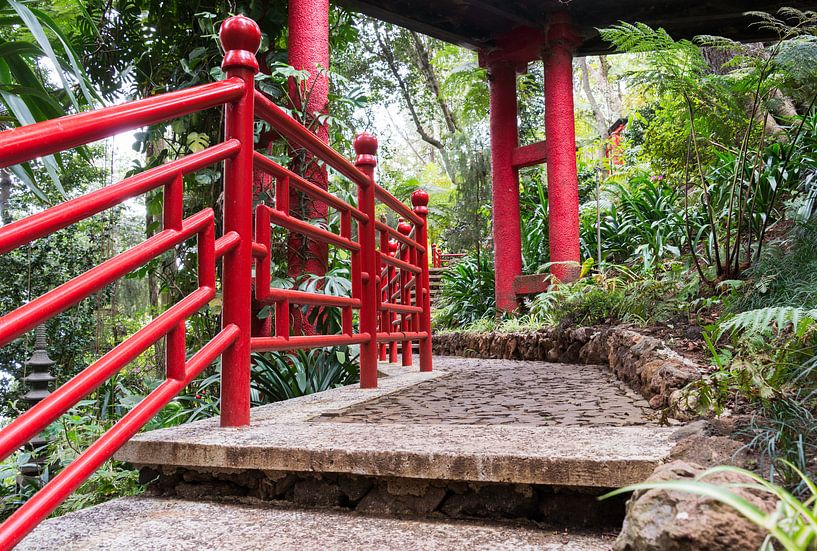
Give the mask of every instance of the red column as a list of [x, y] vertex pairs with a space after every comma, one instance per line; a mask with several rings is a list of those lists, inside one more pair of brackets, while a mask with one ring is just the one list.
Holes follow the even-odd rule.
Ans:
[[492, 226], [493, 230], [496, 304], [499, 311], [514, 311], [518, 305], [513, 288], [514, 279], [522, 273], [519, 191], [518, 171], [512, 166], [512, 154], [518, 143], [516, 75], [516, 65], [510, 62], [496, 61], [488, 65], [490, 88], [490, 118], [492, 189]]
[[238, 154], [224, 163], [224, 234], [235, 231], [240, 239], [239, 243], [223, 260], [223, 298], [222, 327], [235, 326], [239, 329], [237, 340], [223, 353], [221, 383], [221, 426], [240, 426], [250, 424], [250, 356], [252, 269], [253, 260], [251, 249], [253, 238], [252, 206], [254, 127], [254, 76], [258, 70], [255, 54], [260, 44], [261, 34], [258, 25], [249, 18], [240, 16], [227, 19], [221, 26], [220, 37], [225, 53], [222, 68], [229, 78], [238, 77], [244, 81], [245, 93], [238, 101], [225, 105], [225, 139], [239, 139], [242, 146]]
[[550, 262], [560, 263], [551, 266], [551, 273], [561, 281], [572, 281], [578, 278], [580, 267], [579, 227], [578, 208], [578, 188], [574, 115], [572, 58], [577, 39], [571, 29], [569, 16], [565, 13], [554, 14], [548, 33], [546, 49], [544, 53], [545, 117], [549, 214]]
[[[419, 363], [421, 372], [432, 372], [432, 333], [430, 307], [429, 274], [429, 250], [427, 232], [427, 223], [429, 195], [426, 191], [419, 189], [410, 194], [414, 212], [422, 219], [422, 223], [416, 226], [417, 230], [414, 238], [424, 250], [416, 250], [416, 265], [420, 267], [421, 273], [416, 275], [415, 291], [417, 302], [423, 309], [419, 321], [419, 332], [426, 332], [426, 337], [419, 341]], [[405, 341], [404, 346], [411, 346], [411, 341]]]
[[368, 216], [368, 221], [358, 223], [358, 241], [360, 245], [361, 295], [362, 305], [359, 312], [359, 333], [370, 335], [370, 340], [360, 345], [360, 384], [362, 388], [377, 388], [377, 372], [378, 350], [377, 340], [378, 324], [379, 269], [376, 252], [374, 171], [377, 163], [376, 158], [378, 143], [375, 137], [367, 133], [361, 133], [356, 136], [353, 143], [356, 154], [355, 165], [370, 179], [366, 184], [358, 186], [358, 209]]
[[[310, 115], [317, 113], [328, 113], [328, 78], [326, 72], [329, 67], [329, 0], [290, 0], [288, 8], [288, 23], [289, 27], [288, 50], [289, 63], [296, 69], [309, 71], [310, 76], [305, 89], [308, 99], [306, 109]], [[297, 277], [304, 273], [323, 275], [326, 271], [328, 259], [328, 249], [327, 244], [305, 239], [298, 234], [290, 234], [288, 262], [290, 276]], [[328, 205], [293, 192], [291, 202], [293, 212], [300, 213], [307, 219], [326, 219]], [[328, 181], [326, 168], [312, 158], [298, 160], [302, 167], [296, 167], [296, 172], [302, 172], [307, 179], [326, 190]], [[306, 119], [303, 123], [313, 130], [324, 142], [328, 142], [328, 127]], [[314, 333], [314, 328], [300, 319], [300, 309], [295, 321], [296, 331], [300, 330], [303, 323], [303, 331], [308, 334]], [[295, 108], [301, 110], [302, 106], [297, 104], [301, 94], [293, 85], [290, 90], [290, 95], [296, 103]]]

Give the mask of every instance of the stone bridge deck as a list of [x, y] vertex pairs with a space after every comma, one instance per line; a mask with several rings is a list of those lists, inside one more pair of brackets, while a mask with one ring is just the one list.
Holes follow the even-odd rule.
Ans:
[[609, 376], [605, 367], [437, 357], [432, 374], [395, 366], [384, 366], [379, 389], [369, 390], [347, 387], [254, 409], [251, 427], [236, 429], [219, 429], [217, 418], [141, 434], [124, 446], [115, 458], [141, 465], [336, 473], [374, 476], [612, 488], [642, 480], [670, 453], [674, 429], [658, 426], [647, 403]]
[[76, 550], [125, 548], [137, 550], [250, 549], [535, 549], [599, 551], [609, 549], [623, 517], [623, 499], [599, 503], [595, 497], [608, 489], [644, 480], [671, 452], [677, 428], [660, 426], [647, 403], [613, 378], [603, 366], [593, 366], [437, 357], [433, 373], [419, 373], [416, 369], [383, 365], [380, 388], [371, 390], [347, 387], [253, 409], [250, 427], [223, 429], [215, 418], [141, 434], [123, 447], [115, 458], [141, 466], [157, 497], [124, 498], [45, 522], [18, 547], [23, 550], [55, 549]]

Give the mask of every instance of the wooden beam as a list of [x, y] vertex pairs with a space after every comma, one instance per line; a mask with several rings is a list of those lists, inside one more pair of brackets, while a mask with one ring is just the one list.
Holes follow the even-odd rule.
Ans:
[[479, 50], [493, 45], [475, 40], [470, 36], [447, 30], [441, 26], [421, 20], [415, 16], [403, 15], [383, 8], [364, 0], [332, 0], [337, 4], [350, 10], [361, 13], [373, 18], [400, 26], [443, 41], [455, 44], [470, 50]]
[[512, 166], [517, 169], [542, 164], [546, 162], [547, 155], [546, 150], [546, 142], [542, 141], [528, 145], [515, 148], [512, 154]]
[[525, 275], [517, 276], [514, 281], [513, 286], [514, 291], [517, 296], [537, 294], [544, 292], [547, 290], [550, 284], [550, 274], [536, 274], [532, 275]]

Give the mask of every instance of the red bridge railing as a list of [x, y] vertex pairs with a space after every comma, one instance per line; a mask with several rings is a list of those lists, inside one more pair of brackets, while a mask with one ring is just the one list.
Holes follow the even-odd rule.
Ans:
[[[377, 386], [378, 345], [403, 342], [403, 365], [412, 365], [412, 340], [420, 343], [420, 370], [432, 369], [426, 220], [428, 195], [419, 189], [412, 196], [413, 210], [375, 183], [377, 140], [366, 133], [355, 138], [356, 162], [347, 160], [254, 89], [260, 31], [253, 21], [241, 16], [228, 19], [221, 28], [226, 80], [121, 105], [0, 132], [0, 169], [124, 132], [222, 105], [225, 110], [225, 141], [0, 228], [0, 255], [149, 191], [164, 189], [163, 229], [154, 236], [0, 318], [0, 347], [176, 246], [195, 237], [198, 251], [198, 288], [135, 333], [0, 431], [0, 460], [9, 456], [161, 338], [166, 344], [167, 379], [0, 525], [0, 549], [11, 549], [212, 362], [221, 356], [221, 425], [229, 427], [250, 424], [250, 351], [286, 350], [356, 344], [360, 346], [361, 387]], [[272, 224], [346, 250], [351, 254], [352, 297], [270, 288], [270, 237]], [[265, 120], [292, 145], [305, 149], [358, 186], [357, 206], [351, 205], [253, 150], [255, 117]], [[223, 229], [217, 238], [213, 208], [183, 217], [183, 176], [220, 162], [224, 162]], [[218, 294], [216, 261], [223, 260], [220, 282], [223, 303], [221, 331], [188, 359], [184, 322]], [[337, 335], [290, 335], [289, 310], [292, 304], [342, 309], [342, 333]], [[340, 212], [340, 235], [293, 216], [288, 200], [292, 187]], [[258, 170], [276, 180], [274, 205], [258, 204], [253, 211], [253, 174]], [[275, 304], [274, 334], [253, 334], [252, 303]], [[405, 220], [395, 229], [376, 219], [376, 203]]]
[[432, 268], [445, 268], [454, 265], [467, 255], [464, 253], [442, 253], [439, 249], [436, 244], [432, 244]]

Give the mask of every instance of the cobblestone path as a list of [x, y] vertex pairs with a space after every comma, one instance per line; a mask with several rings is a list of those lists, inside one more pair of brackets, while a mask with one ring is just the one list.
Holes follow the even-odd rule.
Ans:
[[603, 366], [563, 364], [523, 361], [473, 359], [454, 357], [435, 357], [435, 370], [446, 371], [447, 375], [332, 414], [325, 414], [314, 421], [361, 423], [399, 423], [550, 426], [624, 426], [657, 424], [657, 412], [651, 409], [646, 401], [619, 381]]

